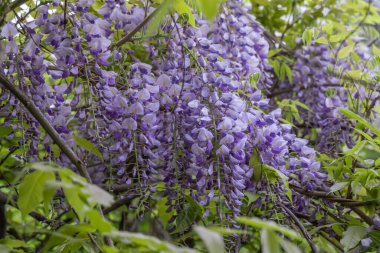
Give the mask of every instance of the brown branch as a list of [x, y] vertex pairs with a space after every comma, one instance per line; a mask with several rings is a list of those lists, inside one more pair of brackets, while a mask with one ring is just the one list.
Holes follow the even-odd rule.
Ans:
[[67, 9], [68, 3], [67, 2], [69, 1], [65, 0], [64, 3], [64, 26], [66, 29], [67, 19], [67, 15], [68, 7]]
[[357, 201], [349, 199], [341, 198], [337, 196], [330, 192], [316, 191], [309, 191], [302, 188], [294, 185], [295, 184], [290, 184], [291, 187], [296, 191], [307, 196], [321, 198], [331, 201], [340, 203], [340, 204], [349, 208], [353, 211], [365, 222], [370, 225], [374, 225], [373, 220], [357, 207], [361, 206], [370, 205], [375, 203], [379, 203], [379, 201], [364, 201], [366, 202]]
[[284, 211], [291, 217], [297, 226], [301, 231], [301, 232], [307, 241], [313, 253], [318, 253], [319, 251], [315, 244], [312, 241], [312, 239], [310, 235], [302, 223], [291, 210], [281, 203], [279, 203], [279, 204]]
[[100, 186], [100, 187], [106, 190], [111, 193], [118, 194], [132, 189], [136, 188], [136, 185], [132, 184], [130, 185], [126, 184], [118, 185], [113, 185], [109, 186], [105, 184], [101, 185]]
[[299, 193], [312, 197], [315, 197], [327, 199], [336, 202], [343, 203], [347, 202], [356, 203], [359, 202], [351, 199], [347, 199], [338, 197], [331, 192], [317, 191], [313, 191], [307, 190], [293, 184], [289, 184], [292, 188], [293, 189]]
[[374, 223], [372, 219], [368, 216], [361, 210], [357, 207], [351, 207], [350, 209], [356, 213], [359, 217], [369, 225], [371, 226], [375, 224]]
[[331, 201], [340, 203], [345, 206], [350, 207], [354, 207], [367, 206], [375, 204], [380, 204], [379, 200], [359, 201], [357, 201], [352, 199], [342, 198], [335, 195], [331, 192], [317, 191], [310, 191], [297, 186], [293, 184], [289, 184], [292, 188], [293, 189], [299, 193], [312, 197], [322, 198]]
[[22, 5], [28, 1], [26, 0], [17, 0], [12, 3], [8, 2], [8, 4], [5, 4], [5, 8], [3, 12], [1, 14], [0, 12], [1, 17], [0, 22], [0, 26], [4, 25], [5, 21], [5, 19], [8, 13], [14, 10]]
[[130, 196], [120, 199], [113, 203], [110, 207], [103, 209], [103, 213], [106, 214], [107, 214], [125, 205], [129, 205], [133, 199], [135, 199], [138, 195], [136, 194], [131, 196]]
[[322, 231], [319, 234], [329, 242], [337, 249], [341, 252], [344, 252], [343, 248], [336, 242]]

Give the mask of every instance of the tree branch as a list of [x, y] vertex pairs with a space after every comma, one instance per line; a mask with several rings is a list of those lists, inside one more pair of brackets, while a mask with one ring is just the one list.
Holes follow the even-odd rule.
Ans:
[[103, 209], [103, 213], [106, 214], [107, 214], [121, 207], [121, 206], [130, 204], [132, 200], [136, 198], [138, 195], [139, 194], [135, 194], [131, 196], [130, 196], [120, 199], [113, 203], [110, 207]]
[[8, 2], [8, 4], [5, 4], [4, 12], [0, 13], [1, 17], [0, 22], [0, 26], [3, 26], [5, 22], [6, 15], [10, 12], [14, 10], [22, 5], [28, 1], [26, 0], [17, 0], [13, 2]]
[[313, 253], [318, 253], [319, 251], [315, 244], [312, 241], [312, 239], [310, 235], [302, 223], [295, 215], [291, 210], [281, 203], [279, 203], [281, 207], [293, 220], [297, 226], [301, 231], [307, 241], [308, 242]]
[[379, 201], [378, 200], [374, 201], [367, 201], [365, 202], [357, 201], [349, 199], [341, 198], [334, 195], [333, 193], [320, 191], [309, 191], [297, 186], [290, 184], [291, 187], [296, 191], [307, 196], [321, 198], [331, 201], [340, 203], [340, 204], [349, 208], [353, 211], [365, 222], [370, 225], [374, 225], [373, 220], [357, 207], [361, 206], [370, 205], [370, 204], [379, 203]]

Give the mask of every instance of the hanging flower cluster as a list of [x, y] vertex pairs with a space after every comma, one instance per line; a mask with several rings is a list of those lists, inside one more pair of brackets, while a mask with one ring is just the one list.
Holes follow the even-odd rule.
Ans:
[[[181, 15], [173, 15], [163, 22], [162, 30], [167, 36], [152, 43], [148, 41], [113, 51], [111, 44], [118, 33], [126, 34], [134, 29], [153, 9], [126, 5], [124, 1], [105, 1], [96, 16], [87, 12], [94, 1], [78, 1], [74, 4], [69, 4], [70, 12], [49, 14], [47, 5], [40, 6], [35, 21], [16, 28], [11, 22], [3, 28], [1, 34], [6, 40], [6, 51], [8, 58], [2, 64], [4, 68], [2, 72], [29, 96], [62, 137], [88, 165], [88, 169], [95, 183], [135, 184], [155, 191], [155, 183], [162, 182], [166, 185], [167, 204], [169, 208], [180, 208], [178, 195], [187, 191], [201, 205], [207, 206], [216, 196], [231, 212], [227, 216], [239, 215], [245, 191], [256, 192], [269, 184], [255, 182], [266, 179], [254, 178], [254, 172], [262, 169], [260, 163], [271, 167], [290, 178], [290, 183], [310, 189], [326, 189], [324, 182], [326, 175], [319, 171], [320, 164], [315, 160], [315, 151], [307, 145], [307, 141], [292, 134], [290, 126], [279, 122], [282, 113], [278, 109], [266, 114], [269, 100], [263, 97], [260, 90], [249, 83], [251, 75], [259, 74], [258, 87], [268, 87], [272, 85], [267, 58], [268, 44], [262, 34], [262, 28], [241, 1], [229, 1], [225, 3], [220, 14], [212, 24], [200, 17], [196, 17], [197, 27], [189, 26]], [[29, 147], [28, 154], [32, 159], [55, 160], [65, 166], [71, 166], [64, 154], [55, 157], [51, 140], [47, 137], [42, 138], [39, 125], [20, 105], [15, 99], [2, 89], [1, 102], [8, 113], [8, 124], [20, 129], [28, 125], [25, 130]], [[75, 147], [74, 137], [85, 139], [95, 144], [102, 154], [101, 159], [79, 147]], [[308, 199], [293, 192], [294, 209], [308, 212]], [[321, 109], [332, 111], [342, 100], [330, 98]], [[27, 36], [25, 43], [20, 47], [14, 39], [21, 30]], [[284, 185], [276, 184], [282, 202], [288, 202]], [[301, 72], [295, 79], [300, 82], [308, 75]], [[36, 157], [42, 147], [46, 150], [45, 157]], [[148, 56], [149, 60], [139, 58], [141, 49]], [[299, 62], [296, 67], [309, 72]], [[252, 158], [260, 162], [253, 165]]]

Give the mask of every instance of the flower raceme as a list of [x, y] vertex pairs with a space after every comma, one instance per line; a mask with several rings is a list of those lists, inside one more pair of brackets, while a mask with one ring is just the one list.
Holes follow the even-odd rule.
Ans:
[[[262, 34], [263, 30], [254, 17], [248, 14], [249, 9], [240, 1], [227, 1], [221, 13], [212, 24], [197, 16], [195, 27], [188, 25], [180, 15], [173, 15], [162, 23], [163, 38], [144, 39], [111, 51], [109, 46], [119, 33], [127, 34], [142, 21], [141, 17], [154, 9], [128, 5], [123, 1], [108, 1], [95, 13], [88, 13], [93, 1], [79, 1], [69, 4], [70, 16], [46, 11], [55, 6], [55, 2], [39, 7], [37, 19], [24, 25], [19, 40], [26, 40], [22, 48], [14, 38], [18, 33], [15, 24], [9, 23], [2, 28], [1, 35], [5, 38], [7, 58], [2, 64], [4, 74], [29, 96], [71, 148], [75, 148], [74, 136], [78, 136], [95, 144], [101, 152], [103, 160], [78, 147], [76, 153], [88, 164], [88, 169], [95, 183], [135, 184], [156, 192], [155, 183], [163, 182], [166, 186], [167, 205], [169, 209], [181, 209], [178, 198], [185, 191], [201, 205], [207, 206], [215, 199], [221, 200], [222, 205], [231, 210], [224, 215], [232, 217], [240, 213], [245, 192], [257, 192], [271, 185], [263, 182], [259, 184], [254, 179], [254, 173], [261, 165], [249, 163], [255, 152], [260, 163], [271, 167], [289, 177], [290, 183], [310, 189], [325, 189], [324, 180], [326, 176], [319, 169], [320, 165], [315, 159], [315, 151], [307, 145], [307, 141], [292, 134], [290, 125], [280, 123], [281, 112], [277, 110], [267, 113], [269, 100], [263, 97], [260, 90], [249, 83], [250, 76], [260, 74], [257, 86], [263, 88], [272, 86], [267, 56], [269, 46]], [[26, 120], [28, 127], [24, 130], [27, 138], [19, 141], [29, 146], [28, 155], [32, 160], [56, 161], [64, 166], [71, 166], [64, 154], [54, 154], [51, 140], [40, 132], [39, 125], [6, 90], [2, 89], [1, 101], [8, 114], [6, 124], [22, 130], [22, 119]], [[294, 210], [309, 212], [308, 199], [293, 192]], [[277, 182], [278, 198], [285, 203], [289, 203], [284, 185]], [[39, 156], [41, 145], [46, 150], [44, 158]], [[218, 215], [222, 218], [222, 207], [218, 208]]]

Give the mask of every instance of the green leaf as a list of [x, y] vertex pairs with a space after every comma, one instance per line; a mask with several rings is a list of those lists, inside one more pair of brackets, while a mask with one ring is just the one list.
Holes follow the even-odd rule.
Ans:
[[100, 232], [111, 232], [112, 228], [113, 228], [111, 223], [104, 219], [97, 210], [90, 210], [90, 211], [86, 213], [86, 215], [90, 222], [90, 224]]
[[344, 39], [344, 38], [343, 34], [336, 34], [338, 35], [333, 35], [330, 37], [330, 41], [333, 43], [338, 42]]
[[43, 191], [43, 199], [45, 215], [49, 213], [49, 208], [51, 200], [55, 194], [58, 188], [55, 181], [51, 181], [46, 183], [46, 186]]
[[339, 182], [335, 183], [332, 187], [331, 185], [330, 192], [334, 192], [340, 190], [345, 187], [348, 183], [349, 182]]
[[373, 54], [377, 55], [375, 56], [380, 56], [380, 49], [374, 45], [372, 46], [373, 52]]
[[88, 195], [89, 197], [87, 200], [92, 203], [96, 203], [102, 205], [106, 207], [111, 205], [114, 201], [114, 200], [113, 196], [101, 188], [93, 184], [87, 184], [82, 190], [82, 192]]
[[354, 248], [367, 233], [367, 228], [360, 226], [350, 226], [343, 234], [343, 236], [341, 240], [340, 241], [341, 243], [344, 247], [344, 251], [347, 252], [351, 249]]
[[376, 167], [380, 166], [380, 156], [377, 160], [376, 158], [375, 165]]
[[262, 164], [259, 152], [257, 148], [253, 148], [253, 153], [249, 161], [249, 166], [253, 168], [253, 176], [256, 183], [260, 182], [260, 181], [262, 177]]
[[145, 235], [140, 233], [136, 233], [117, 231], [113, 230], [112, 232], [108, 234], [110, 237], [121, 240], [121, 242], [138, 246], [142, 248], [140, 252], [160, 252], [183, 253], [194, 253], [197, 251], [187, 248], [181, 248], [167, 242], [162, 241], [152, 236]]
[[155, 32], [158, 32], [158, 30], [165, 17], [166, 17], [168, 13], [170, 13], [171, 0], [164, 0], [158, 8], [155, 9], [158, 10], [156, 14], [149, 23], [146, 33], [150, 35], [154, 35]]
[[306, 45], [310, 45], [313, 37], [314, 33], [312, 29], [307, 29], [303, 32], [302, 37], [303, 43]]
[[[7, 238], [5, 238], [0, 240], [0, 245], [3, 244], [13, 249], [16, 248], [25, 247], [23, 248], [28, 248], [29, 246], [26, 242], [19, 240]], [[0, 252], [2, 252], [1, 249], [0, 247]]]
[[84, 199], [80, 196], [81, 192], [81, 187], [78, 186], [73, 184], [72, 178], [68, 176], [68, 174], [61, 172], [59, 172], [62, 182], [59, 184], [63, 189], [65, 196], [65, 197], [70, 205], [76, 212], [81, 222], [84, 221], [85, 215], [85, 214], [89, 209], [88, 205], [87, 204]]
[[220, 3], [221, 3], [221, 0], [198, 0], [201, 12], [204, 14], [207, 19], [212, 20], [217, 15]]
[[325, 44], [329, 44], [329, 43], [326, 37], [321, 37], [316, 40], [315, 41], [316, 43]]
[[272, 66], [275, 73], [277, 77], [280, 77], [280, 63], [276, 60], [270, 60], [269, 62], [271, 66]]
[[283, 63], [282, 63], [280, 72], [284, 72], [286, 75], [289, 81], [289, 83], [292, 83], [293, 79], [293, 74], [291, 69], [287, 64]]
[[346, 75], [354, 79], [360, 79], [364, 73], [361, 69], [357, 69], [359, 70], [351, 70], [346, 73]]
[[340, 58], [344, 58], [348, 56], [353, 49], [355, 45], [356, 44], [351, 44], [347, 46], [340, 49], [337, 55], [339, 59]]
[[[83, 245], [83, 240], [77, 239], [79, 234], [88, 233], [92, 233], [96, 231], [91, 225], [87, 224], [77, 224], [73, 225], [69, 224], [67, 224], [60, 227], [58, 231], [52, 233], [52, 235], [47, 242], [44, 247], [42, 251], [44, 253], [57, 252], [50, 250], [54, 247], [58, 245], [64, 245], [66, 241], [66, 243], [70, 243], [81, 242]], [[74, 235], [76, 235], [77, 238], [74, 238]]]
[[172, 6], [176, 12], [177, 11], [180, 14], [185, 14], [188, 16], [188, 20], [190, 25], [195, 26], [195, 17], [193, 16], [191, 8], [186, 4], [184, 0], [175, 0], [173, 4], [172, 2]]
[[0, 138], [1, 138], [10, 134], [13, 130], [11, 127], [0, 127]]
[[224, 248], [224, 244], [223, 237], [219, 234], [213, 231], [212, 231], [200, 226], [195, 226], [194, 230], [195, 230], [206, 246], [206, 249], [207, 247], [209, 253], [221, 253], [225, 252]]
[[77, 145], [81, 146], [81, 147], [95, 155], [101, 159], [102, 159], [102, 155], [100, 151], [99, 151], [95, 145], [87, 140], [81, 138], [77, 136], [74, 136], [74, 139]]
[[19, 189], [19, 193], [18, 204], [20, 211], [25, 215], [29, 214], [31, 211], [35, 210], [38, 205], [43, 201], [44, 197], [43, 192], [45, 188], [45, 183], [48, 181], [55, 181], [55, 176], [53, 172], [34, 171], [26, 176], [24, 178], [20, 185]]
[[54, 157], [58, 158], [60, 156], [61, 152], [60, 148], [57, 146], [59, 145], [53, 144], [51, 146], [52, 152], [53, 150]]
[[279, 243], [278, 238], [275, 232], [271, 230], [263, 229], [261, 232], [261, 237], [262, 253], [279, 253], [281, 252]]
[[301, 241], [304, 240], [299, 234], [292, 230], [285, 227], [279, 225], [271, 221], [266, 221], [255, 218], [241, 217], [237, 217], [235, 220], [240, 223], [253, 227], [260, 229], [265, 229], [279, 232], [288, 237], [291, 239], [297, 240]]
[[351, 119], [354, 119], [368, 128], [375, 134], [380, 138], [380, 132], [376, 127], [369, 123], [363, 118], [353, 112], [350, 111], [344, 108], [340, 108], [340, 112], [344, 114], [347, 117]]
[[302, 250], [295, 244], [289, 241], [282, 238], [278, 238], [281, 246], [284, 250], [287, 253], [302, 253]]
[[225, 227], [214, 226], [210, 226], [212, 227], [208, 227], [207, 229], [223, 235], [230, 235], [245, 234], [246, 232], [242, 230], [233, 229], [223, 228]]

